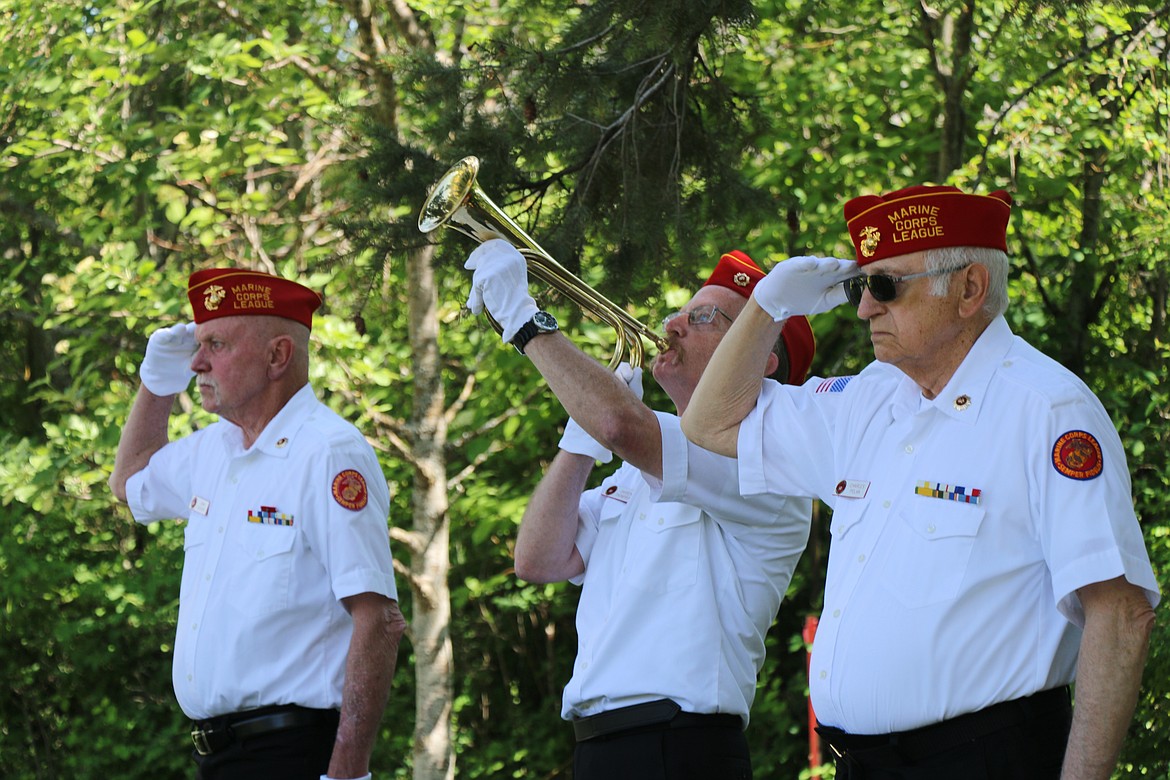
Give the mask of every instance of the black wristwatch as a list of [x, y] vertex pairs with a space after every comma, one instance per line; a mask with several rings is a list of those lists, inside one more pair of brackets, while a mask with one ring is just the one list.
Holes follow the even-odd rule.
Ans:
[[559, 327], [557, 320], [552, 314], [544, 311], [537, 311], [530, 320], [521, 327], [510, 342], [523, 355], [525, 347], [532, 338], [538, 335], [557, 331]]

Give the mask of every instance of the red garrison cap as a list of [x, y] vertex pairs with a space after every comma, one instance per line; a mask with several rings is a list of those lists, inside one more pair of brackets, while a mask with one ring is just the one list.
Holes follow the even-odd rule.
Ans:
[[312, 314], [322, 303], [321, 297], [315, 292], [295, 282], [261, 272], [244, 269], [224, 268], [200, 270], [190, 275], [187, 292], [194, 314], [196, 325], [219, 317], [249, 315], [270, 315], [293, 320], [311, 328]]
[[[745, 298], [749, 298], [756, 285], [766, 274], [741, 250], [733, 250], [722, 255], [716, 267], [703, 286], [713, 285], [727, 288], [739, 294]], [[803, 384], [815, 353], [815, 339], [807, 319], [802, 316], [795, 316], [788, 319], [781, 334], [788, 355], [789, 369], [787, 384]]]
[[844, 205], [844, 213], [851, 238], [855, 247], [858, 266], [886, 258], [938, 247], [969, 246], [1006, 250], [1006, 232], [1012, 198], [1006, 191], [998, 190], [986, 196], [962, 193], [957, 187], [917, 185], [883, 195], [868, 195], [851, 199]]

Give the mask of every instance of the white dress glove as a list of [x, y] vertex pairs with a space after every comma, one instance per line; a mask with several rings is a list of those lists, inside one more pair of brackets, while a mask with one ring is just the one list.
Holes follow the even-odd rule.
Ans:
[[158, 396], [174, 395], [186, 389], [195, 374], [190, 364], [197, 349], [195, 334], [195, 324], [191, 322], [155, 330], [149, 337], [144, 357], [139, 368], [140, 380], [147, 390]]
[[[570, 417], [559, 444], [559, 448], [572, 453], [589, 456], [602, 463], [609, 463], [612, 459], [612, 453], [598, 442]], [[628, 363], [622, 362], [615, 370], [615, 375], [622, 379], [639, 400], [643, 397], [642, 378], [642, 368], [632, 368]]]
[[828, 311], [847, 300], [842, 281], [858, 274], [855, 261], [799, 255], [779, 263], [756, 286], [752, 295], [758, 305], [778, 322], [795, 315], [812, 315]]
[[617, 367], [614, 372], [617, 377], [623, 380], [634, 394], [639, 401], [643, 398], [642, 375], [642, 368], [633, 368], [628, 362], [622, 362]]
[[503, 341], [509, 344], [518, 331], [538, 310], [536, 303], [528, 291], [528, 279], [526, 263], [520, 252], [504, 239], [492, 239], [483, 243], [472, 252], [465, 264], [465, 268], [473, 271], [472, 288], [466, 304], [469, 310], [476, 314], [481, 313], [485, 307], [501, 328]]

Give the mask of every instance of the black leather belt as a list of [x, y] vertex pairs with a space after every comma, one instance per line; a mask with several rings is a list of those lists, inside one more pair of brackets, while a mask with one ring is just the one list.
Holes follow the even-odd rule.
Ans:
[[235, 713], [193, 723], [191, 735], [197, 754], [204, 756], [220, 751], [234, 742], [263, 734], [304, 726], [318, 725], [337, 718], [339, 714], [337, 710], [325, 710], [304, 708], [293, 705], [288, 705]]
[[916, 761], [984, 737], [1003, 729], [1017, 727], [1031, 720], [1071, 711], [1070, 688], [1066, 685], [1022, 698], [996, 704], [978, 711], [912, 730], [881, 735], [860, 735], [848, 733], [836, 728], [818, 725], [816, 730], [839, 758], [860, 758], [859, 754], [879, 752], [909, 761]]
[[705, 714], [682, 712], [679, 704], [669, 699], [664, 699], [608, 711], [572, 721], [576, 741], [581, 742], [630, 730], [651, 727], [663, 728], [718, 727], [743, 729], [743, 722], [739, 715], [725, 713], [719, 714]]

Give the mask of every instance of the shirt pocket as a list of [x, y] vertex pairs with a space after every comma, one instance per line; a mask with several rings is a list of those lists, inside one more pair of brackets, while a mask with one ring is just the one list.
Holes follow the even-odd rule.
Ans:
[[234, 536], [238, 565], [232, 575], [237, 608], [244, 614], [261, 615], [285, 609], [289, 602], [294, 555], [293, 548], [297, 530], [288, 526], [248, 523], [236, 529]]
[[891, 527], [891, 540], [881, 546], [885, 553], [883, 559], [874, 562], [896, 598], [908, 608], [923, 607], [955, 599], [967, 575], [971, 557], [985, 514], [984, 509], [973, 505], [922, 497], [913, 499], [913, 505], [897, 514]]
[[840, 502], [834, 507], [830, 522], [830, 534], [834, 539], [842, 537], [859, 522], [863, 514], [862, 507], [856, 502], [851, 499], [848, 503]]
[[198, 585], [198, 574], [206, 569], [205, 557], [208, 548], [207, 541], [208, 529], [211, 523], [205, 518], [200, 516], [188, 519], [184, 527], [184, 561], [181, 578], [180, 601], [185, 597], [194, 598]]
[[660, 594], [691, 586], [696, 582], [702, 544], [702, 509], [684, 504], [662, 503], [653, 505], [649, 511], [636, 518], [632, 524], [626, 558], [625, 573], [628, 584], [640, 590]]

